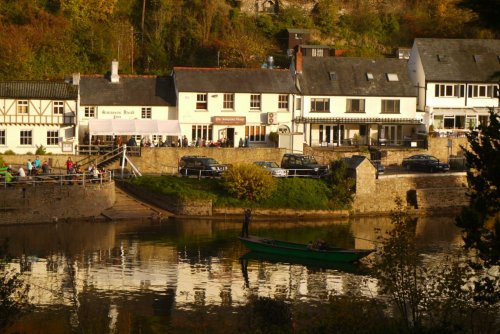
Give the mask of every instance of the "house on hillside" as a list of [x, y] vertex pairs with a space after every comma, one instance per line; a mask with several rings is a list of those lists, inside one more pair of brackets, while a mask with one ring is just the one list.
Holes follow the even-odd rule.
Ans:
[[116, 136], [120, 136], [123, 143], [127, 142], [131, 136], [135, 138], [137, 143], [142, 139], [154, 143], [166, 142], [170, 145], [177, 144], [180, 134], [173, 82], [172, 77], [140, 76], [126, 76], [118, 74], [118, 62], [113, 61], [111, 75], [107, 76], [101, 75], [83, 75], [79, 78], [80, 94], [79, 117], [79, 145], [86, 145], [96, 143], [99, 138], [99, 143], [112, 142]]
[[76, 141], [77, 127], [78, 86], [64, 82], [40, 81], [2, 81], [0, 85], [0, 151], [12, 150], [17, 154], [24, 154], [30, 152], [34, 154], [38, 147], [43, 146], [48, 153], [60, 153], [67, 152], [71, 154]]
[[299, 107], [302, 113], [293, 118], [293, 124], [304, 133], [304, 142], [311, 146], [378, 145], [397, 146], [410, 146], [425, 145], [425, 140], [417, 135], [421, 129], [423, 120], [416, 112], [416, 91], [409, 78], [406, 60], [391, 58], [374, 59], [349, 57], [303, 57], [299, 49], [293, 70], [296, 74], [297, 85], [301, 91], [302, 99]]
[[263, 69], [235, 69], [175, 67], [172, 75], [174, 80], [179, 121], [182, 134], [187, 136], [192, 145], [199, 139], [209, 143], [225, 142], [232, 146], [236, 146], [247, 138], [251, 146], [270, 146], [269, 133], [274, 132], [289, 133], [292, 118], [296, 112], [295, 97], [298, 93], [289, 70]]
[[439, 136], [462, 135], [470, 129], [474, 129], [481, 123], [486, 124], [488, 120], [489, 108], [499, 111], [500, 57], [500, 40], [484, 39], [433, 39], [417, 38], [414, 42], [408, 64], [413, 85], [418, 88], [418, 113], [424, 117], [428, 130], [430, 125]]

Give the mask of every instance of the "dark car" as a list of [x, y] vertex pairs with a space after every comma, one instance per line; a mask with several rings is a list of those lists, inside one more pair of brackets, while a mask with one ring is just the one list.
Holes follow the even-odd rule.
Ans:
[[329, 166], [325, 165], [319, 164], [313, 156], [301, 154], [285, 154], [282, 159], [281, 164], [281, 168], [288, 169], [288, 176], [311, 176], [322, 177], [326, 175], [329, 170]]
[[408, 170], [415, 170], [431, 172], [441, 172], [448, 171], [450, 168], [449, 164], [440, 162], [437, 158], [431, 155], [421, 154], [417, 154], [419, 155], [414, 155], [410, 157], [403, 159], [402, 166]]
[[209, 157], [203, 156], [183, 156], [179, 162], [179, 174], [187, 176], [187, 175], [206, 176], [220, 176], [226, 169], [227, 171], [227, 166], [219, 163], [214, 159]]

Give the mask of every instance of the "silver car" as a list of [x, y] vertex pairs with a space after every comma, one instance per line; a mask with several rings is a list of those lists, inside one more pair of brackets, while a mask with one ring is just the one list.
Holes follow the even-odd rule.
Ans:
[[266, 161], [257, 161], [253, 163], [265, 169], [270, 171], [273, 177], [287, 177], [288, 175], [288, 170], [281, 168], [276, 162]]

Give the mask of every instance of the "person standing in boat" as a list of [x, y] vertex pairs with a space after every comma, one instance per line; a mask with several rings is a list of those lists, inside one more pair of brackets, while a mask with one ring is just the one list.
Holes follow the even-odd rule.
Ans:
[[251, 214], [252, 216], [251, 208], [250, 210], [249, 208], [245, 210], [244, 215], [244, 221], [243, 223], [241, 236], [246, 238], [247, 237], [249, 236], [249, 226], [251, 219]]

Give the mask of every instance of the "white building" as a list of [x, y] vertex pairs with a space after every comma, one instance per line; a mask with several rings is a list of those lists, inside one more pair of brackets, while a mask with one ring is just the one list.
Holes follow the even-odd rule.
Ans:
[[432, 125], [435, 131], [444, 135], [459, 134], [477, 127], [481, 122], [486, 124], [490, 108], [499, 109], [499, 103], [498, 92], [500, 80], [500, 40], [482, 39], [427, 39], [417, 38], [414, 42], [409, 61], [410, 77], [413, 83], [418, 89], [418, 113], [425, 115], [425, 122], [427, 126]]
[[423, 120], [416, 112], [416, 90], [409, 79], [406, 60], [391, 58], [372, 59], [349, 57], [303, 57], [299, 49], [296, 56], [295, 70], [298, 84], [302, 94], [301, 115], [293, 119], [296, 132], [303, 130], [305, 143], [312, 146], [375, 145], [401, 145], [414, 146], [418, 144], [418, 134], [421, 130]]
[[177, 109], [175, 105], [175, 98], [172, 77], [142, 76], [124, 76], [118, 74], [118, 62], [114, 61], [112, 65], [111, 76], [93, 75], [82, 75], [79, 79], [80, 93], [79, 114], [78, 118], [79, 126], [79, 145], [87, 145], [99, 138], [101, 142], [112, 141], [115, 136], [121, 136], [124, 143], [133, 135], [139, 141], [142, 137], [154, 142], [164, 141], [177, 143], [177, 139], [180, 134], [177, 119]]
[[0, 83], [0, 150], [4, 151], [11, 150], [17, 154], [35, 153], [37, 149], [42, 146], [49, 153], [73, 152], [73, 146], [76, 141], [77, 125], [78, 86], [69, 83], [45, 81], [5, 81]]
[[294, 97], [298, 92], [294, 86], [294, 82], [289, 70], [261, 69], [229, 69], [207, 68], [192, 68], [176, 67], [173, 71], [179, 120], [182, 134], [186, 136], [190, 143], [195, 143], [199, 138], [208, 142], [226, 141], [232, 146], [237, 146], [247, 138], [251, 146], [270, 146], [268, 136], [270, 132], [290, 132], [291, 121], [294, 111]]

